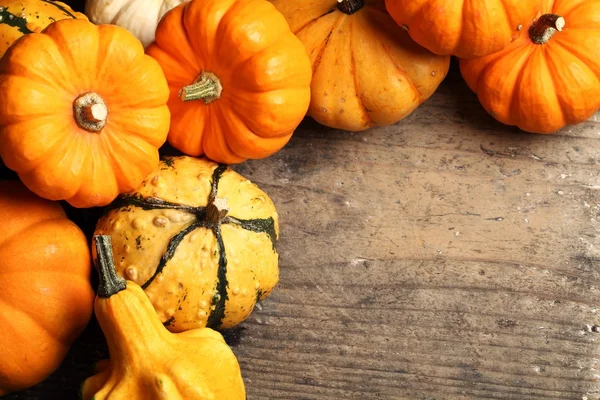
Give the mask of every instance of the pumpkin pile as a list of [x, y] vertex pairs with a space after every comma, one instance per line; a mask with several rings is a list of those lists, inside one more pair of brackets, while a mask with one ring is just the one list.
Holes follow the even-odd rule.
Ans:
[[[305, 116], [329, 128], [356, 132], [401, 122], [434, 93], [448, 73], [452, 56], [459, 58], [460, 72], [485, 109], [501, 122], [529, 132], [550, 133], [589, 118], [600, 106], [600, 0], [490, 0], [481, 4], [465, 0], [113, 0], [87, 0], [84, 15], [54, 0], [0, 0], [0, 159], [18, 177], [16, 181], [0, 181], [0, 214], [5, 228], [0, 234], [0, 272], [3, 333], [0, 339], [0, 395], [30, 387], [47, 378], [61, 364], [69, 347], [87, 325], [93, 310], [108, 343], [110, 359], [98, 363], [96, 373], [81, 386], [83, 399], [213, 398], [233, 400], [246, 398], [238, 361], [219, 331], [242, 323], [273, 292], [279, 280], [279, 219], [274, 203], [262, 189], [227, 166], [271, 156], [284, 148]], [[83, 213], [97, 206], [103, 214], [95, 219], [93, 237], [89, 237], [63, 212], [66, 205]], [[94, 301], [91, 272], [95, 269], [100, 281]], [[163, 154], [168, 145], [180, 155]]]

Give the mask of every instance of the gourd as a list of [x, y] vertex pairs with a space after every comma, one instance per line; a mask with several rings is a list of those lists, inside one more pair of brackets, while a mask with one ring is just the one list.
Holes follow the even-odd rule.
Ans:
[[271, 0], [278, 10], [283, 13], [292, 30], [304, 44], [310, 57], [313, 73], [311, 89], [311, 100], [308, 115], [323, 125], [348, 131], [362, 131], [375, 126], [389, 125], [402, 120], [433, 94], [448, 72], [450, 58], [433, 54], [415, 43], [402, 28], [398, 26], [386, 11], [384, 0]]
[[41, 197], [52, 200], [64, 200], [76, 207], [102, 206], [108, 204], [120, 193], [132, 190], [158, 165], [158, 148], [166, 141], [170, 115], [167, 105], [168, 87], [163, 72], [156, 61], [144, 54], [143, 46], [133, 35], [124, 29], [113, 25], [95, 25], [89, 21], [78, 19], [64, 19], [51, 24], [42, 32], [25, 35], [15, 42], [0, 61], [0, 156], [7, 167], [15, 171], [28, 188]]
[[85, 12], [92, 22], [99, 24], [112, 24], [120, 26], [132, 32], [142, 43], [146, 47], [154, 41], [156, 28], [160, 20], [165, 13], [181, 3], [185, 0], [87, 0], [85, 4]]
[[540, 0], [493, 0], [481, 1], [459, 0], [386, 0], [386, 8], [398, 25], [404, 28], [415, 41], [436, 54], [447, 55], [454, 55], [461, 58], [473, 58], [480, 57], [500, 51], [525, 32], [525, 28], [538, 11]]
[[82, 231], [68, 219], [60, 204], [37, 197], [18, 181], [0, 181], [0, 218], [2, 225], [0, 233], [0, 323], [2, 330], [0, 337], [0, 396], [29, 388], [47, 378], [63, 361], [71, 345], [84, 329], [91, 318], [94, 296], [90, 281], [91, 264], [89, 247]]
[[51, 23], [63, 19], [81, 19], [88, 20], [84, 14], [74, 11], [66, 4], [60, 1], [42, 0], [0, 0], [0, 58], [4, 54], [9, 47], [20, 37], [26, 34], [35, 32], [39, 32]]
[[166, 75], [170, 89], [169, 107], [172, 115], [172, 120], [168, 140], [173, 147], [190, 156], [206, 156], [216, 162], [231, 164], [269, 156], [282, 148], [290, 139], [294, 131], [305, 116], [309, 104], [311, 71], [308, 57], [300, 41], [293, 35], [281, 14], [266, 0], [192, 0], [169, 11], [161, 20], [156, 31], [156, 41], [147, 48], [147, 53], [159, 61]]
[[161, 320], [170, 331], [177, 332], [207, 326], [215, 329], [235, 326], [247, 318], [257, 302], [268, 297], [278, 282], [279, 276], [276, 243], [279, 234], [278, 215], [270, 198], [253, 183], [229, 168], [206, 159], [183, 156], [165, 158], [136, 191], [122, 195], [108, 207], [108, 211], [97, 223], [95, 235], [111, 235], [116, 261], [116, 270], [119, 275], [138, 284], [145, 290]]
[[100, 281], [94, 307], [96, 317], [107, 341], [110, 359], [96, 363], [97, 373], [85, 381], [81, 388], [81, 399], [86, 400], [137, 400], [158, 399], [187, 400], [242, 400], [246, 398], [244, 384], [237, 358], [219, 333], [209, 328], [202, 328], [174, 334], [165, 329], [158, 319], [151, 304], [141, 288], [133, 282], [118, 277], [114, 271], [110, 236], [95, 236], [94, 241], [98, 254], [97, 265]]
[[600, 108], [600, 0], [571, 0], [557, 1], [549, 0], [541, 3], [539, 12], [533, 21], [524, 27], [526, 33], [502, 51], [482, 58], [461, 61], [460, 70], [469, 87], [478, 95], [479, 100], [488, 113], [504, 124], [516, 126], [522, 130], [535, 133], [550, 134], [568, 125], [586, 121]]

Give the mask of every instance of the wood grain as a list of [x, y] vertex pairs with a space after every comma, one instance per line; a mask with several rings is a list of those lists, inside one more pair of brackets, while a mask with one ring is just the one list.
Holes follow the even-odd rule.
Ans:
[[[240, 361], [250, 400], [361, 399], [461, 400], [474, 399], [523, 400], [600, 400], [600, 306], [600, 125], [596, 119], [549, 136], [527, 134], [498, 123], [485, 113], [455, 69], [434, 96], [402, 123], [357, 134], [333, 131], [306, 120], [286, 148], [268, 159], [247, 162], [233, 167], [263, 188], [273, 199], [280, 214], [280, 284], [243, 325], [224, 333]], [[6, 396], [6, 400], [75, 398], [81, 381], [90, 373], [92, 363], [108, 355], [102, 334], [93, 320], [54, 376], [27, 392]], [[101, 211], [66, 209], [89, 236]]]
[[242, 164], [236, 169], [257, 183], [273, 197], [281, 215], [281, 283], [272, 297], [244, 324], [244, 334], [235, 349], [247, 380], [249, 399], [547, 399], [599, 399], [597, 342], [600, 332], [598, 311], [600, 179], [600, 125], [593, 121], [550, 136], [530, 135], [499, 125], [484, 113], [455, 72], [429, 102], [401, 124], [360, 134], [336, 132], [307, 123], [288, 147], [270, 159]]

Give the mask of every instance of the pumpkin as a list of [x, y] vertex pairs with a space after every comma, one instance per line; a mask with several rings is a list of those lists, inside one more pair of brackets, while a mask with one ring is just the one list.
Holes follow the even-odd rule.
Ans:
[[538, 15], [525, 28], [526, 33], [502, 51], [482, 58], [461, 61], [460, 70], [469, 87], [477, 94], [481, 103], [489, 113], [504, 124], [516, 126], [525, 131], [546, 134], [552, 133], [567, 125], [575, 124], [587, 120], [600, 108], [600, 0], [566, 0], [560, 1], [546, 0], [541, 3]]
[[73, 342], [82, 332], [91, 318], [94, 296], [90, 281], [91, 264], [89, 247], [82, 231], [68, 219], [59, 203], [49, 201], [36, 196], [18, 181], [0, 181], [0, 218], [2, 225], [0, 232], [0, 321], [1, 330], [0, 343], [0, 396], [13, 392], [23, 390], [41, 382], [60, 366]]
[[44, 0], [0, 0], [0, 58], [4, 54], [9, 47], [20, 37], [27, 34], [40, 31], [53, 22], [64, 19], [82, 19], [87, 20], [87, 17], [83, 14], [72, 10], [67, 4], [58, 1]]
[[116, 276], [109, 236], [96, 236], [94, 243], [98, 252], [97, 267], [99, 271], [100, 281], [94, 307], [96, 317], [107, 341], [110, 359], [96, 363], [97, 373], [84, 382], [81, 389], [81, 399], [86, 400], [124, 399], [133, 400], [162, 399], [199, 400], [246, 400], [245, 389], [238, 361], [220, 333], [208, 328], [200, 328], [176, 334], [169, 332], [160, 322], [150, 302], [139, 285]]
[[458, 0], [385, 0], [386, 8], [397, 24], [405, 29], [415, 41], [436, 54], [445, 55], [454, 55], [461, 58], [470, 58], [481, 57], [501, 50], [521, 35], [525, 27], [535, 15], [539, 7], [540, 0], [496, 0], [480, 1]]
[[87, 0], [85, 4], [85, 12], [92, 22], [99, 24], [114, 24], [122, 27], [133, 33], [142, 43], [145, 47], [154, 41], [156, 28], [160, 20], [165, 13], [181, 3], [185, 0], [155, 0], [151, 1], [143, 0]]
[[158, 165], [158, 149], [166, 140], [170, 115], [167, 105], [168, 87], [163, 73], [157, 62], [145, 54], [142, 44], [125, 29], [112, 25], [97, 26], [87, 20], [65, 19], [50, 24], [42, 33], [28, 34], [17, 40], [0, 61], [0, 91], [3, 97], [0, 103], [0, 154], [6, 166], [15, 171], [27, 187], [40, 196], [52, 200], [65, 200], [76, 208], [108, 205], [120, 193], [132, 190]]
[[159, 61], [166, 75], [170, 89], [169, 107], [172, 115], [172, 120], [168, 140], [173, 147], [190, 156], [206, 156], [216, 162], [231, 164], [266, 157], [281, 149], [289, 140], [306, 113], [309, 104], [311, 72], [308, 57], [300, 41], [293, 35], [281, 14], [266, 0], [192, 0], [173, 9], [164, 16], [156, 29], [156, 41], [148, 47], [147, 53]]
[[247, 319], [257, 302], [269, 296], [279, 279], [276, 245], [279, 230], [277, 212], [270, 198], [254, 184], [225, 165], [220, 165], [205, 158], [181, 157], [164, 157], [159, 166], [136, 191], [122, 195], [109, 207], [109, 211], [97, 223], [95, 235], [111, 235], [118, 275], [138, 284], [145, 290], [160, 318], [170, 331], [177, 332], [207, 326], [211, 328], [229, 328]]
[[362, 131], [372, 127], [392, 124], [402, 120], [433, 94], [448, 72], [450, 58], [433, 54], [415, 43], [393, 20], [386, 11], [382, 0], [270, 0], [286, 18], [292, 30], [304, 44], [310, 57], [313, 73], [311, 89], [312, 100], [307, 114], [322, 125], [348, 131]]

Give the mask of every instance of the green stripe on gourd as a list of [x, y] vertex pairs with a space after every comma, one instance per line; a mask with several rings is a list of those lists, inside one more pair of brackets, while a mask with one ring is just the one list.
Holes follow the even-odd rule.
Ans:
[[[109, 206], [109, 210], [126, 209], [134, 206], [144, 210], [169, 209], [183, 211], [194, 215], [195, 219], [183, 229], [171, 237], [152, 276], [139, 286], [146, 290], [163, 271], [167, 264], [175, 255], [178, 247], [182, 241], [196, 230], [201, 228], [210, 229], [215, 237], [219, 254], [215, 295], [212, 301], [213, 308], [208, 317], [206, 326], [212, 328], [219, 328], [225, 315], [226, 303], [228, 299], [227, 258], [221, 231], [222, 224], [229, 224], [238, 226], [243, 229], [257, 233], [265, 233], [271, 242], [274, 251], [276, 247], [277, 236], [275, 228], [275, 222], [273, 218], [242, 219], [226, 215], [228, 210], [220, 208], [217, 195], [219, 182], [224, 173], [229, 168], [225, 165], [219, 165], [213, 172], [211, 180], [211, 191], [206, 206], [191, 206], [183, 204], [169, 202], [161, 199], [137, 195], [123, 195], [118, 198]], [[257, 289], [256, 300], [260, 298], [263, 290]], [[168, 325], [175, 319], [171, 317], [163, 324]]]
[[77, 19], [77, 17], [66, 8], [64, 7], [60, 4], [54, 1], [46, 0], [40, 0], [44, 3], [49, 4], [57, 8], [68, 16], [74, 19]]
[[14, 14], [10, 12], [4, 7], [0, 5], [0, 25], [4, 24], [9, 26], [18, 28], [19, 32], [24, 34], [28, 34], [33, 33], [27, 26], [27, 22], [26, 18], [21, 17]]

